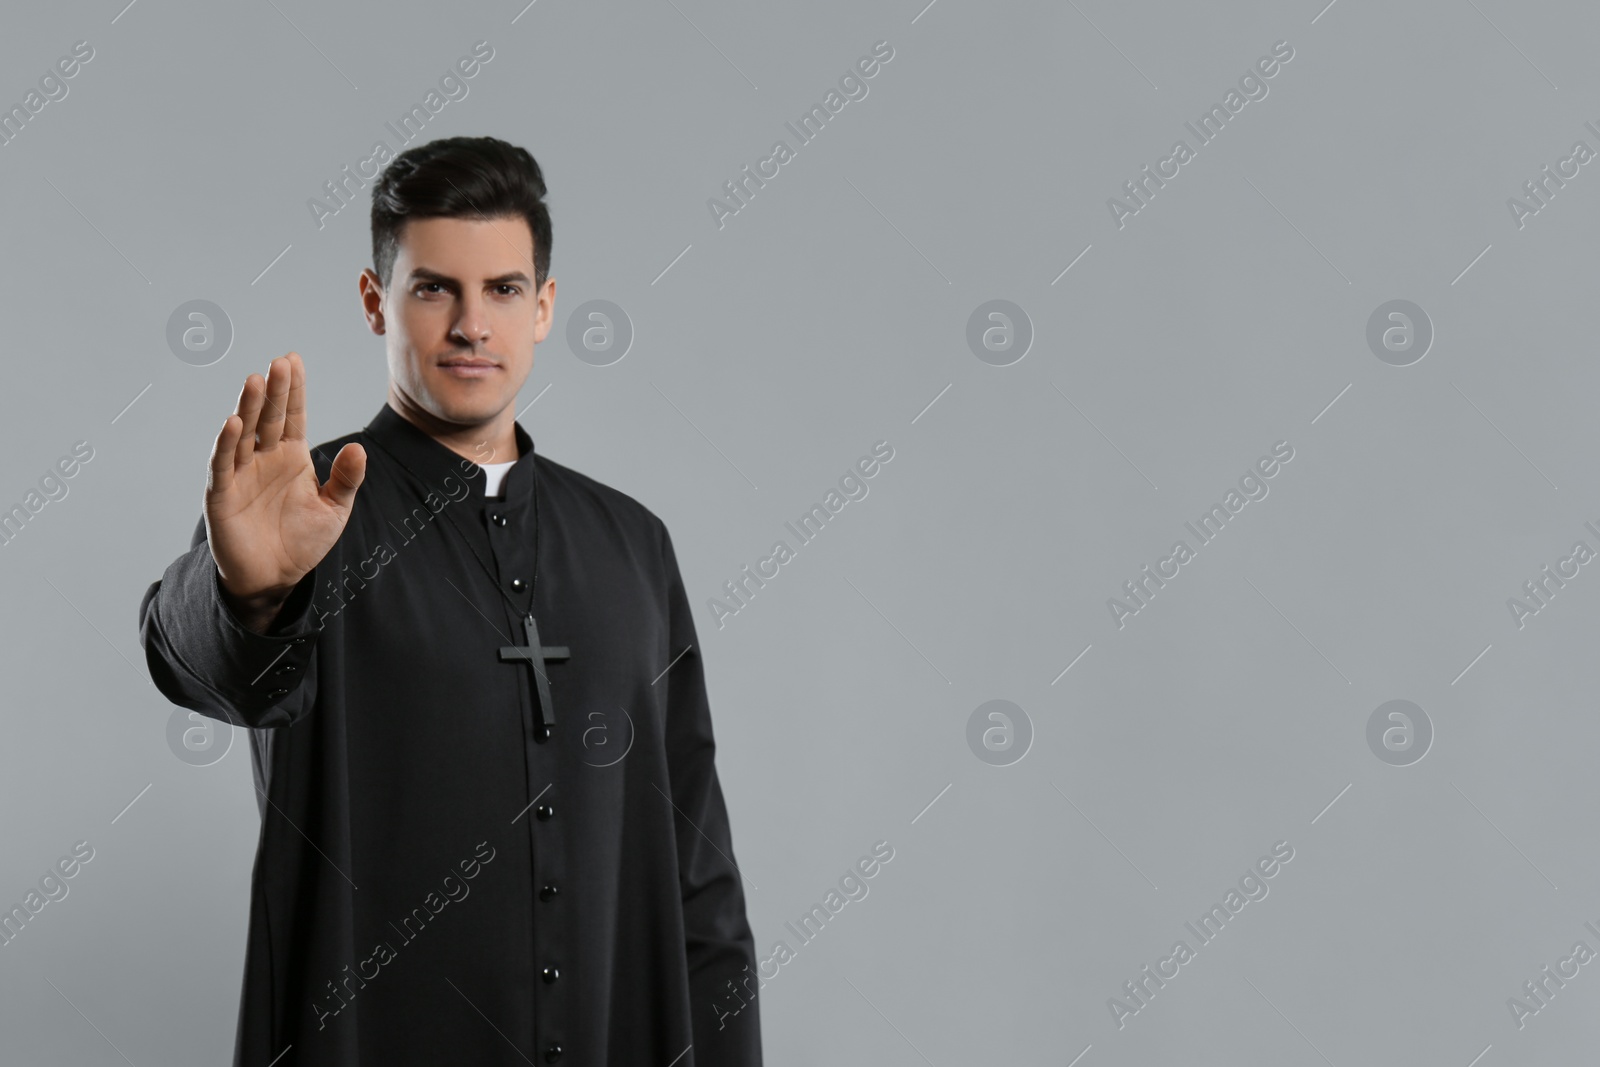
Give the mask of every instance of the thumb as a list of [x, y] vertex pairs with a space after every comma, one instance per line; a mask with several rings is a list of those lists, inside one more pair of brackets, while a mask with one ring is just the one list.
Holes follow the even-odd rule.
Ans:
[[331, 465], [329, 479], [319, 488], [319, 495], [330, 504], [343, 509], [348, 509], [352, 506], [358, 488], [364, 479], [367, 458], [364, 447], [354, 441], [345, 445], [335, 457]]

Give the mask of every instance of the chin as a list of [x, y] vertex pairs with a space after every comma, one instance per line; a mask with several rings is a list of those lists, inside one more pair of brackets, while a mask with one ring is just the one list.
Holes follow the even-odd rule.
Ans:
[[501, 412], [512, 400], [497, 389], [492, 391], [482, 388], [481, 383], [450, 381], [431, 391], [433, 402], [431, 406], [436, 417], [447, 422], [467, 425], [485, 422]]

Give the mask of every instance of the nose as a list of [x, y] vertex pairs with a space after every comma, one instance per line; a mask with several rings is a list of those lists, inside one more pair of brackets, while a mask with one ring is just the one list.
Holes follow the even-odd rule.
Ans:
[[451, 328], [451, 338], [464, 345], [475, 346], [481, 345], [489, 339], [491, 332], [484, 299], [479, 295], [467, 294], [461, 301], [459, 313]]

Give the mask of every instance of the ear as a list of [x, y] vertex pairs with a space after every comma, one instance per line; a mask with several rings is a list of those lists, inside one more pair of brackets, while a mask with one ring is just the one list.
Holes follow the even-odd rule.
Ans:
[[374, 334], [382, 335], [386, 332], [383, 308], [384, 291], [376, 273], [369, 268], [363, 270], [358, 279], [358, 288], [365, 318]]
[[535, 344], [544, 342], [550, 331], [553, 322], [556, 282], [554, 276], [548, 276], [540, 294], [540, 302], [539, 313], [536, 319], [534, 340]]

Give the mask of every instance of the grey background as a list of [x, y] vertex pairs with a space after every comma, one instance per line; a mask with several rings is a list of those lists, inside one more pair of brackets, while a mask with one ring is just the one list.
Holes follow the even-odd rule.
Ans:
[[[7, 358], [0, 499], [8, 509], [79, 439], [96, 455], [0, 554], [5, 743], [0, 745], [0, 900], [10, 906], [80, 838], [96, 856], [0, 955], [0, 1030], [7, 1064], [219, 1064], [231, 1051], [258, 819], [244, 737], [214, 766], [186, 766], [166, 744], [169, 705], [148, 681], [134, 626], [139, 595], [185, 547], [199, 512], [208, 448], [247, 374], [293, 348], [306, 357], [313, 441], [357, 429], [383, 404], [384, 350], [360, 317], [355, 278], [369, 258], [366, 196], [317, 229], [305, 202], [368, 149], [478, 39], [496, 54], [421, 137], [492, 133], [529, 148], [550, 183], [557, 321], [518, 403], [541, 451], [635, 496], [667, 521], [696, 607], [736, 848], [761, 955], [879, 839], [896, 857], [760, 994], [768, 1064], [1569, 1064], [1600, 1045], [1600, 964], [1587, 966], [1520, 1031], [1505, 1002], [1600, 922], [1593, 648], [1600, 578], [1589, 565], [1519, 630], [1505, 602], [1600, 522], [1593, 346], [1599, 164], [1588, 165], [1519, 230], [1505, 202], [1600, 122], [1593, 6], [1480, 0], [1400, 3], [818, 3], [760, 8], [708, 0], [599, 4], [210, 5], [115, 1], [12, 12], [0, 41], [0, 99], [9, 107], [78, 39], [96, 56], [0, 155]], [[881, 438], [896, 455], [827, 529], [719, 631], [705, 604]], [[1105, 604], [1281, 439], [1296, 451], [1269, 487], [1121, 630]], [[1123, 1029], [1106, 1006], [1256, 861], [1284, 839], [1296, 858]], [[1121, 230], [1105, 205], [1281, 39], [1296, 53], [1252, 102]], [[720, 231], [706, 206], [881, 39], [895, 58]], [[586, 299], [614, 300], [637, 330], [626, 359], [594, 368], [566, 347], [566, 316]], [[219, 303], [237, 333], [225, 359], [197, 369], [167, 350], [166, 318], [191, 298]], [[1394, 368], [1366, 347], [1367, 317], [1391, 298], [1425, 308], [1437, 337], [1420, 363]], [[1422, 762], [1390, 767], [1367, 748], [1366, 719], [1391, 698], [1417, 702], [1436, 732]], [[1036, 338], [1020, 363], [991, 367], [966, 346], [967, 317], [990, 298], [1023, 307]], [[968, 716], [993, 698], [1017, 702], [1035, 733], [1021, 761], [992, 767], [967, 747]]]

